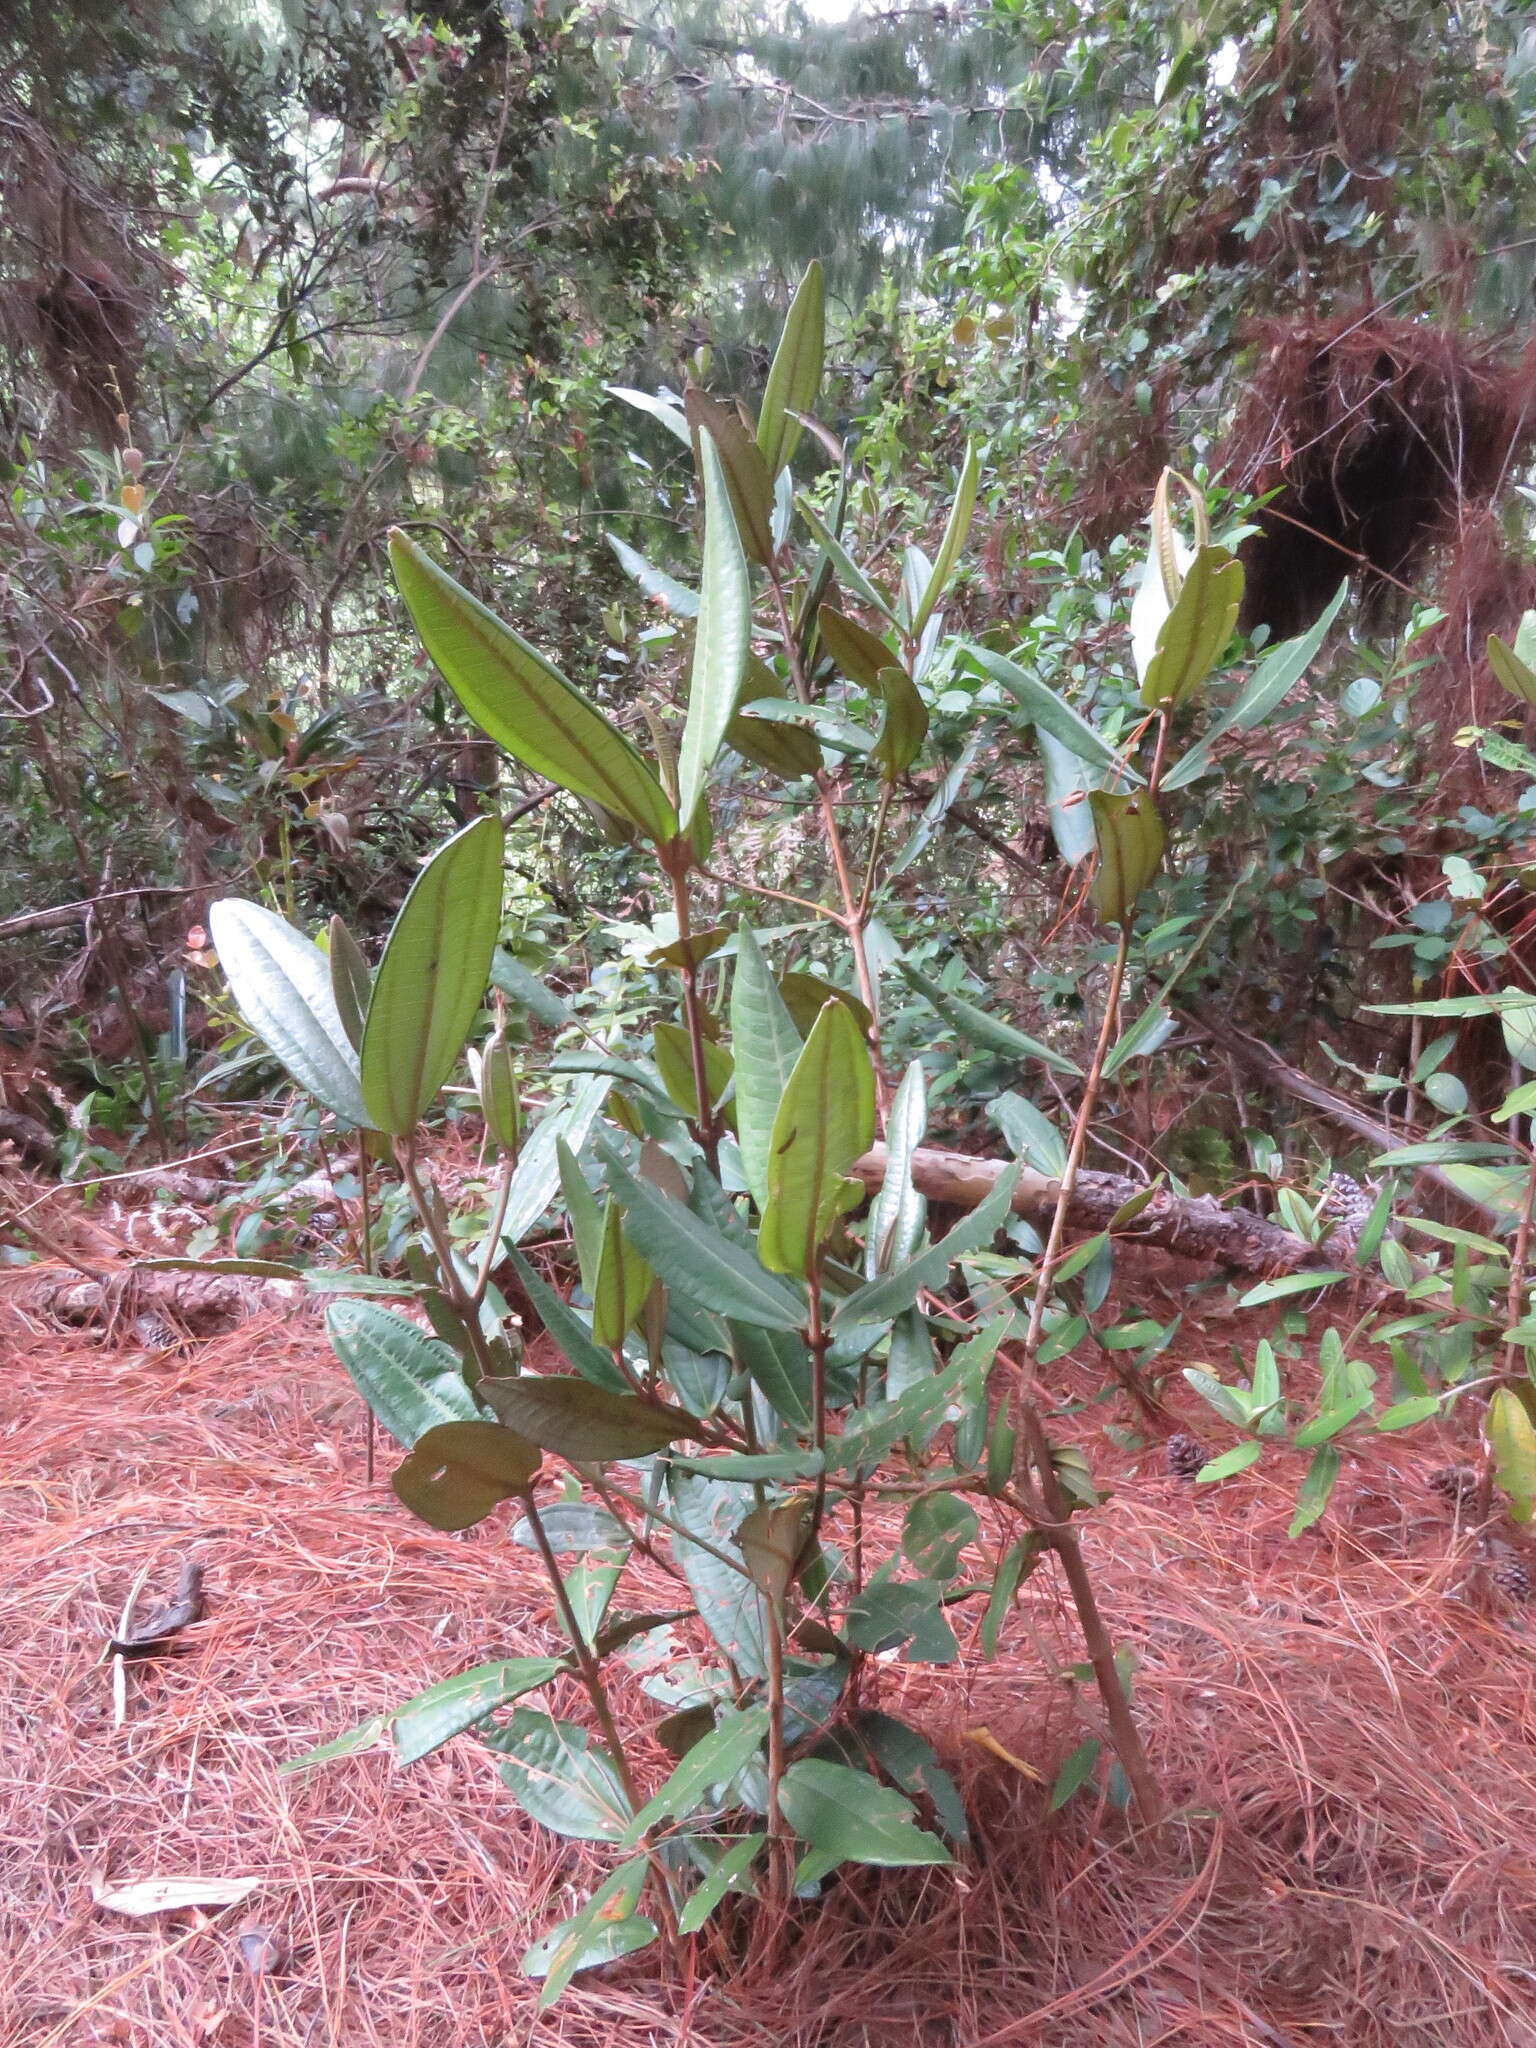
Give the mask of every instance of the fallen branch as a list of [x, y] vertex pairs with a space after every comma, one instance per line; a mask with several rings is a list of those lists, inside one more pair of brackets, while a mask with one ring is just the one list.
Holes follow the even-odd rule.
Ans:
[[252, 1276], [122, 1267], [94, 1280], [71, 1268], [20, 1269], [7, 1287], [7, 1298], [22, 1312], [75, 1328], [104, 1323], [109, 1328], [140, 1315], [158, 1316], [202, 1337], [226, 1331], [260, 1313], [290, 1313], [309, 1293], [300, 1283]]
[[[1246, 1208], [1224, 1208], [1210, 1197], [1187, 1198], [1159, 1189], [1120, 1234], [1128, 1241], [1154, 1246], [1236, 1272], [1275, 1275], [1334, 1265], [1325, 1251]], [[979, 1206], [1011, 1163], [920, 1147], [912, 1156], [913, 1185], [928, 1199], [966, 1210]], [[1122, 1175], [1084, 1170], [1077, 1177], [1066, 1221], [1073, 1230], [1092, 1233], [1104, 1230], [1130, 1201], [1147, 1193], [1144, 1185]], [[1021, 1166], [1012, 1204], [1014, 1212], [1032, 1221], [1048, 1221], [1056, 1204], [1059, 1181]], [[855, 1162], [852, 1171], [872, 1193], [883, 1184], [888, 1166], [888, 1149], [881, 1143]]]

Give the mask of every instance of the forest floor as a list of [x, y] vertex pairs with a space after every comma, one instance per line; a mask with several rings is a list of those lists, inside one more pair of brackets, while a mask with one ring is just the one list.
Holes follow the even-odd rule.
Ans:
[[[666, 1979], [647, 1955], [580, 1979], [552, 2014], [539, 2020], [518, 1957], [603, 1868], [598, 1852], [548, 1836], [521, 1814], [472, 1735], [405, 1771], [380, 1749], [290, 1777], [277, 1766], [454, 1671], [500, 1655], [547, 1652], [558, 1636], [534, 1558], [507, 1545], [501, 1516], [461, 1537], [415, 1523], [365, 1472], [360, 1412], [312, 1312], [260, 1316], [229, 1334], [169, 1351], [51, 1326], [23, 1308], [26, 1269], [0, 1285], [0, 1944], [0, 2041], [20, 2048], [498, 2048], [517, 2042], [644, 2048], [986, 2048], [1048, 2042], [1055, 2048], [1304, 2048], [1536, 2048], [1536, 1611], [1492, 1594], [1476, 1546], [1426, 1479], [1465, 1445], [1389, 1435], [1350, 1462], [1325, 1520], [1288, 1542], [1296, 1475], [1288, 1465], [1199, 1490], [1167, 1475], [1160, 1436], [1138, 1443], [1119, 1395], [1072, 1424], [1115, 1496], [1088, 1523], [1089, 1555], [1115, 1638], [1135, 1651], [1135, 1708], [1176, 1820], [1152, 1842], [1091, 1793], [1048, 1815], [1046, 1790], [1064, 1758], [1098, 1726], [1095, 1703], [1064, 1672], [1082, 1654], [1051, 1569], [1028, 1581], [998, 1664], [982, 1664], [968, 1607], [954, 1667], [881, 1666], [881, 1701], [924, 1729], [963, 1785], [977, 1840], [953, 1871], [854, 1874], [789, 1930], [783, 1956], [755, 1976], [701, 1945], [688, 1976]], [[140, 1572], [149, 1598], [169, 1595], [187, 1558], [204, 1567], [208, 1610], [172, 1655], [125, 1666], [119, 1703], [103, 1647]], [[168, 1877], [255, 1881], [241, 1904], [131, 1918], [110, 1904], [113, 1889]], [[1177, 1362], [1228, 1366], [1262, 1326], [1255, 1318], [1185, 1324]], [[653, 1705], [637, 1692], [623, 1702], [646, 1782], [663, 1774]], [[1214, 1439], [1174, 1376], [1180, 1419]], [[1087, 1371], [1063, 1364], [1062, 1393], [1090, 1392]], [[982, 1728], [1027, 1771], [972, 1738]]]

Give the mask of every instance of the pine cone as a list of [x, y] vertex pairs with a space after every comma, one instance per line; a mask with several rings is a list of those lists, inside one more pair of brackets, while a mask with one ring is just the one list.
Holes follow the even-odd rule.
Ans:
[[1335, 1171], [1324, 1186], [1322, 1211], [1333, 1223], [1332, 1235], [1339, 1237], [1351, 1250], [1358, 1241], [1375, 1205], [1375, 1193], [1347, 1174]]
[[1529, 1569], [1518, 1556], [1510, 1555], [1502, 1558], [1493, 1566], [1489, 1576], [1493, 1585], [1512, 1605], [1524, 1605], [1529, 1601], [1532, 1589]]
[[1166, 1464], [1170, 1474], [1180, 1479], [1193, 1480], [1208, 1460], [1207, 1449], [1189, 1433], [1179, 1432], [1169, 1438], [1165, 1447]]
[[1426, 1485], [1453, 1508], [1469, 1508], [1474, 1504], [1479, 1482], [1477, 1471], [1470, 1466], [1448, 1466], [1437, 1469], [1428, 1475]]

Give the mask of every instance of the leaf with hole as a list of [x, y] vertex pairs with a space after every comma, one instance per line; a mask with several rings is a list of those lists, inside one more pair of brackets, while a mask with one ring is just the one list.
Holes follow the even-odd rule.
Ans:
[[396, 1497], [420, 1518], [439, 1530], [459, 1531], [476, 1525], [503, 1500], [525, 1495], [539, 1468], [539, 1449], [515, 1431], [484, 1419], [443, 1423], [425, 1432], [392, 1476], [391, 1485]]

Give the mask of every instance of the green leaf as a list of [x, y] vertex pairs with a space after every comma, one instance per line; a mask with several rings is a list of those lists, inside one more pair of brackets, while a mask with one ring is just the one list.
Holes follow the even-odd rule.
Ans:
[[1091, 790], [1088, 800], [1094, 820], [1098, 857], [1092, 883], [1092, 898], [1100, 919], [1110, 924], [1124, 924], [1131, 916], [1140, 896], [1162, 867], [1166, 834], [1154, 799], [1145, 791], [1120, 796]]
[[925, 1578], [913, 1581], [885, 1582], [870, 1585], [849, 1601], [843, 1620], [843, 1634], [851, 1646], [878, 1655], [905, 1645], [902, 1662], [942, 1665], [955, 1662], [960, 1649], [943, 1611], [942, 1587], [937, 1579]]
[[[538, 1519], [550, 1547], [557, 1555], [624, 1548], [629, 1539], [623, 1525], [605, 1509], [587, 1502], [556, 1502], [539, 1507]], [[509, 1540], [518, 1547], [532, 1551], [539, 1548], [531, 1522], [525, 1518], [513, 1525]]]
[[594, 1344], [611, 1350], [620, 1345], [643, 1309], [654, 1284], [654, 1274], [629, 1241], [617, 1202], [610, 1201], [606, 1213], [603, 1235], [593, 1286], [592, 1331]]
[[697, 1457], [672, 1453], [669, 1459], [670, 1468], [721, 1482], [736, 1484], [757, 1484], [766, 1481], [814, 1479], [825, 1469], [825, 1456], [813, 1446], [806, 1449], [758, 1453], [726, 1453]]
[[1518, 1524], [1529, 1524], [1536, 1515], [1536, 1425], [1519, 1393], [1510, 1387], [1498, 1387], [1490, 1398], [1484, 1428], [1493, 1455], [1495, 1476], [1510, 1505], [1511, 1518]]
[[1175, 708], [1203, 682], [1231, 639], [1242, 595], [1244, 577], [1242, 565], [1220, 546], [1199, 547], [1185, 574], [1178, 596], [1158, 633], [1156, 648], [1141, 683], [1141, 703], [1149, 708]]
[[800, 1559], [814, 1508], [810, 1496], [797, 1496], [753, 1509], [742, 1522], [735, 1536], [753, 1582], [776, 1610], [781, 1608]]
[[630, 1390], [614, 1365], [610, 1355], [595, 1343], [589, 1331], [561, 1296], [547, 1284], [519, 1252], [510, 1254], [518, 1277], [545, 1330], [561, 1354], [584, 1380], [619, 1395]]
[[759, 1258], [769, 1270], [807, 1276], [815, 1272], [821, 1247], [836, 1218], [847, 1208], [847, 1170], [872, 1142], [875, 1118], [874, 1072], [867, 1043], [846, 1006], [833, 999], [823, 1007], [795, 1063], [772, 1126], [767, 1167], [767, 1194], [758, 1243]]
[[886, 1125], [887, 1164], [885, 1177], [871, 1205], [865, 1244], [865, 1274], [871, 1280], [911, 1259], [919, 1243], [926, 1216], [926, 1202], [913, 1185], [913, 1155], [921, 1144], [927, 1128], [926, 1076], [920, 1061], [911, 1062], [891, 1104]]
[[809, 1352], [798, 1333], [777, 1329], [767, 1329], [733, 1319], [729, 1323], [733, 1352], [739, 1365], [782, 1420], [794, 1428], [807, 1431], [812, 1425], [812, 1372]]
[[910, 632], [914, 639], [919, 637], [945, 591], [969, 532], [979, 486], [979, 464], [974, 445], [968, 442], [944, 534], [932, 570], [913, 615]]
[[1101, 1751], [1099, 1739], [1090, 1738], [1072, 1752], [1062, 1765], [1053, 1784], [1047, 1811], [1055, 1812], [1065, 1805], [1077, 1792], [1091, 1780]]
[[571, 1022], [570, 1006], [539, 977], [504, 949], [498, 948], [493, 955], [489, 978], [492, 984], [540, 1023], [552, 1030], [559, 1030]]
[[679, 1932], [686, 1936], [698, 1932], [717, 1908], [729, 1889], [750, 1890], [742, 1881], [768, 1840], [765, 1834], [758, 1833], [745, 1836], [732, 1843], [720, 1856], [708, 1874], [684, 1905], [678, 1920]]
[[608, 384], [603, 387], [607, 393], [624, 403], [656, 419], [685, 447], [692, 448], [692, 438], [685, 415], [680, 407], [664, 399], [637, 389], [616, 384]]
[[891, 651], [878, 636], [831, 605], [823, 604], [817, 613], [817, 627], [823, 646], [841, 673], [860, 688], [873, 695], [878, 691], [880, 672], [894, 661]]
[[1216, 1458], [1207, 1462], [1195, 1475], [1198, 1482], [1209, 1483], [1240, 1473], [1253, 1465], [1262, 1454], [1262, 1444], [1251, 1440], [1233, 1447]]
[[357, 1060], [333, 994], [330, 962], [320, 949], [280, 917], [261, 906], [230, 897], [212, 904], [207, 918], [212, 941], [236, 1003], [249, 1027], [296, 1081], [326, 1107], [356, 1126], [366, 1126], [370, 1121], [361, 1090]]
[[1388, 1407], [1377, 1419], [1376, 1426], [1379, 1431], [1388, 1432], [1418, 1425], [1433, 1418], [1439, 1413], [1441, 1404], [1438, 1395], [1423, 1394], [1409, 1397]]
[[1299, 1490], [1296, 1509], [1287, 1534], [1292, 1540], [1317, 1521], [1324, 1511], [1341, 1468], [1340, 1453], [1330, 1444], [1326, 1444], [1315, 1451]]
[[897, 961], [898, 970], [909, 985], [926, 996], [940, 1016], [953, 1027], [963, 1040], [988, 1052], [1013, 1060], [1036, 1059], [1055, 1071], [1081, 1077], [1081, 1070], [1077, 1063], [966, 1000], [948, 992], [903, 958]]
[[303, 1771], [368, 1750], [376, 1744], [386, 1725], [387, 1716], [379, 1714], [371, 1717], [361, 1725], [302, 1754], [277, 1765], [277, 1775], [288, 1775]]
[[[688, 1117], [697, 1122], [700, 1118], [692, 1060], [691, 1039], [683, 1026], [669, 1020], [661, 1020], [653, 1028], [653, 1056], [668, 1097]], [[704, 1040], [705, 1081], [711, 1108], [720, 1102], [730, 1088], [734, 1075], [733, 1060], [726, 1048], [710, 1040]]]
[[699, 438], [705, 502], [705, 532], [700, 600], [686, 721], [678, 760], [680, 831], [688, 834], [706, 790], [709, 774], [737, 707], [744, 678], [749, 647], [751, 602], [747, 567], [732, 511], [718, 450], [709, 433]]
[[411, 1134], [456, 1063], [484, 997], [500, 919], [502, 834], [498, 819], [485, 815], [462, 829], [439, 849], [416, 879], [396, 919], [376, 975], [364, 1031], [361, 1060], [362, 1093], [373, 1125], [400, 1138]]
[[590, 1294], [595, 1286], [604, 1233], [604, 1215], [581, 1172], [576, 1155], [561, 1136], [555, 1143], [561, 1191], [565, 1204], [583, 1287]]
[[583, 1729], [541, 1710], [517, 1708], [506, 1725], [482, 1730], [484, 1741], [502, 1757], [500, 1776], [530, 1816], [559, 1835], [580, 1840], [621, 1841], [631, 1815], [613, 1762]]
[[1309, 1270], [1282, 1276], [1272, 1281], [1263, 1282], [1248, 1290], [1239, 1299], [1237, 1305], [1240, 1309], [1259, 1306], [1270, 1301], [1317, 1290], [1350, 1277], [1345, 1272], [1335, 1269], [1314, 1271]]
[[571, 1461], [596, 1463], [647, 1456], [680, 1439], [695, 1435], [700, 1426], [697, 1419], [669, 1406], [611, 1392], [579, 1379], [564, 1377], [535, 1377], [526, 1373], [513, 1378], [482, 1381], [481, 1392], [504, 1423], [539, 1446]]
[[767, 1669], [768, 1620], [765, 1600], [743, 1564], [739, 1569], [731, 1560], [734, 1539], [751, 1506], [739, 1488], [673, 1471], [668, 1481], [676, 1526], [672, 1536], [673, 1555], [686, 1578], [704, 1625], [731, 1663], [746, 1677], [764, 1677]]
[[951, 1267], [963, 1254], [988, 1245], [1009, 1216], [1019, 1170], [1015, 1167], [1001, 1175], [988, 1196], [969, 1216], [963, 1217], [944, 1238], [894, 1273], [882, 1275], [845, 1298], [833, 1316], [832, 1329], [891, 1321], [915, 1303], [922, 1292], [944, 1285]]
[[1486, 649], [1488, 665], [1495, 677], [1512, 696], [1527, 705], [1536, 705], [1536, 672], [1496, 635], [1489, 634]]
[[655, 774], [628, 740], [561, 674], [397, 529], [390, 536], [390, 555], [396, 579], [429, 654], [467, 713], [488, 735], [535, 772], [625, 818], [658, 845], [677, 837], [677, 817]]
[[1143, 780], [1121, 758], [1114, 748], [1076, 711], [1035, 676], [1010, 659], [974, 643], [967, 651], [985, 673], [1009, 691], [1036, 727], [1047, 731], [1070, 753], [1094, 767], [1109, 770], [1117, 778], [1135, 784]]
[[820, 261], [810, 262], [790, 307], [765, 387], [757, 428], [757, 441], [770, 479], [791, 460], [802, 431], [800, 421], [791, 415], [812, 413], [820, 390], [825, 352], [825, 283]]
[[483, 1419], [444, 1423], [425, 1431], [392, 1476], [391, 1485], [398, 1499], [420, 1518], [439, 1530], [459, 1531], [476, 1525], [503, 1500], [525, 1495], [540, 1466], [538, 1448], [514, 1430]]
[[805, 1323], [804, 1302], [744, 1249], [700, 1221], [689, 1209], [632, 1178], [612, 1148], [600, 1146], [612, 1190], [625, 1207], [627, 1225], [633, 1242], [664, 1283], [701, 1308], [768, 1329], [797, 1330]]
[[796, 1833], [821, 1855], [879, 1866], [946, 1864], [952, 1859], [938, 1838], [915, 1826], [911, 1802], [863, 1772], [838, 1764], [812, 1759], [793, 1764], [785, 1773], [779, 1789], [779, 1809]]
[[929, 727], [928, 709], [911, 678], [903, 668], [891, 664], [879, 671], [878, 684], [884, 703], [884, 715], [873, 753], [886, 781], [894, 783], [911, 767], [921, 749]]
[[1036, 726], [1035, 733], [1042, 764], [1045, 800], [1052, 835], [1058, 852], [1064, 862], [1073, 867], [1095, 849], [1095, 840], [1091, 813], [1084, 799], [1090, 786], [1091, 768], [1043, 727]]
[[645, 596], [660, 604], [663, 610], [678, 617], [697, 618], [700, 604], [699, 594], [657, 567], [612, 532], [606, 532], [605, 538], [620, 564]]
[[516, 1245], [546, 1211], [559, 1186], [558, 1141], [564, 1139], [572, 1151], [578, 1154], [611, 1088], [610, 1078], [599, 1073], [579, 1086], [565, 1103], [545, 1113], [524, 1143], [511, 1184], [501, 1235], [504, 1245]]
[[830, 1739], [835, 1760], [854, 1765], [862, 1752], [872, 1757], [904, 1793], [929, 1798], [942, 1831], [956, 1847], [968, 1846], [969, 1834], [963, 1803], [953, 1780], [929, 1742], [913, 1728], [891, 1716], [873, 1709], [855, 1712]]
[[704, 472], [704, 441], [712, 441], [719, 457], [741, 545], [754, 561], [767, 567], [775, 556], [772, 534], [773, 485], [761, 453], [735, 411], [711, 397], [697, 386], [689, 386], [683, 400], [701, 476]]
[[963, 1551], [978, 1535], [978, 1523], [974, 1511], [962, 1500], [953, 1494], [941, 1492], [923, 1495], [909, 1506], [903, 1524], [902, 1551], [918, 1574], [946, 1582], [955, 1575]]
[[744, 920], [739, 927], [735, 972], [731, 992], [731, 1025], [738, 1135], [744, 1179], [759, 1209], [767, 1202], [769, 1148], [774, 1120], [801, 1049], [801, 1041], [750, 926]]
[[710, 1788], [728, 1784], [762, 1747], [768, 1733], [771, 1718], [768, 1706], [756, 1705], [738, 1711], [723, 1707], [716, 1727], [689, 1750], [658, 1792], [639, 1810], [627, 1827], [621, 1846], [634, 1847], [650, 1829], [669, 1817], [686, 1815], [703, 1802]]
[[562, 1659], [550, 1657], [523, 1657], [486, 1663], [439, 1682], [397, 1708], [388, 1718], [397, 1763], [408, 1765], [435, 1751], [453, 1737], [481, 1721], [496, 1708], [550, 1681], [565, 1668]]
[[429, 1430], [442, 1424], [479, 1419], [482, 1412], [466, 1385], [459, 1360], [448, 1346], [426, 1335], [416, 1324], [365, 1299], [344, 1299], [331, 1304], [326, 1313], [327, 1330], [337, 1356], [381, 1425], [408, 1450]]
[[994, 1578], [981, 1630], [981, 1645], [984, 1655], [989, 1659], [995, 1656], [1002, 1626], [1010, 1611], [1019, 1586], [1036, 1568], [1044, 1553], [1042, 1539], [1033, 1531], [1015, 1541], [1006, 1552]]
[[354, 1051], [360, 1049], [372, 986], [372, 973], [364, 956], [341, 917], [333, 915], [328, 928], [328, 958], [333, 998], [347, 1038]]
[[926, 1381], [916, 1383], [894, 1399], [867, 1403], [855, 1410], [840, 1438], [828, 1445], [829, 1463], [833, 1469], [849, 1469], [876, 1462], [896, 1443], [909, 1436], [921, 1436], [935, 1427], [970, 1375], [969, 1361], [958, 1352], [944, 1369]]
[[544, 2013], [557, 2002], [577, 1972], [607, 1964], [649, 1945], [658, 1935], [654, 1922], [636, 1912], [649, 1860], [639, 1857], [618, 1867], [598, 1888], [580, 1911], [551, 1929], [526, 1949], [519, 1966], [527, 1977], [544, 1980], [536, 2009]]
[[1229, 732], [1249, 730], [1265, 719], [1294, 687], [1316, 657], [1348, 594], [1348, 581], [1341, 582], [1332, 601], [1307, 633], [1273, 647], [1261, 662], [1231, 710], [1218, 720], [1163, 778], [1161, 788], [1165, 793], [1184, 787], [1209, 769], [1217, 742]]
[[892, 607], [822, 519], [814, 506], [803, 495], [796, 498], [797, 508], [815, 540], [831, 561], [840, 584], [893, 623], [897, 622]]

